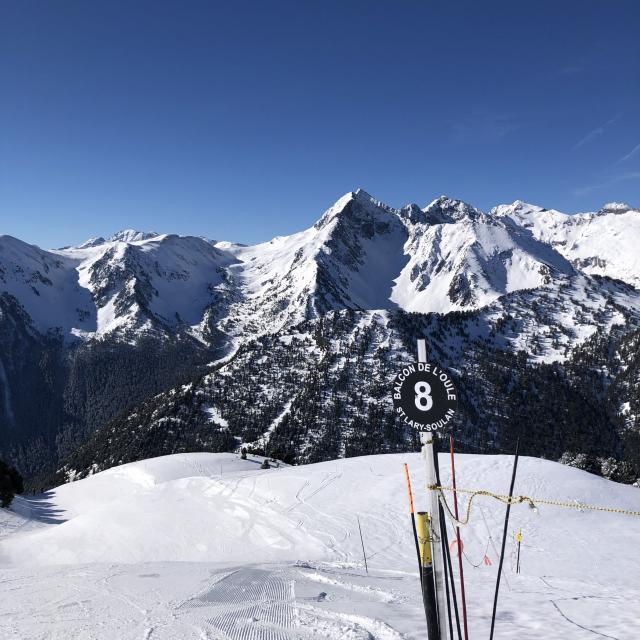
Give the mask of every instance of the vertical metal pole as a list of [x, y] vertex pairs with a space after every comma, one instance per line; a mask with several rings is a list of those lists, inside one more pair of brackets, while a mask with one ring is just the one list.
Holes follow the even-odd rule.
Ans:
[[359, 529], [359, 531], [361, 542], [363, 552], [364, 562], [367, 575], [368, 573], [368, 568], [366, 555], [362, 532], [360, 523], [359, 516], [357, 516], [357, 520]]
[[[460, 531], [460, 527], [456, 525], [456, 535], [458, 562], [460, 580], [462, 611], [464, 636], [465, 640], [468, 640], [468, 628], [466, 604], [466, 599], [462, 555], [462, 544]], [[459, 520], [458, 502], [457, 498], [454, 447], [454, 438], [450, 435], [450, 448], [452, 475], [452, 481], [454, 505], [454, 512], [456, 520]]]
[[[448, 538], [444, 508], [440, 500], [440, 511], [441, 533], [443, 557], [443, 569], [445, 573], [445, 587], [447, 591], [447, 608], [450, 640], [453, 640], [453, 628], [451, 610], [451, 600], [453, 601], [457, 633], [458, 640], [462, 640], [462, 636], [457, 601], [456, 589], [448, 543]], [[441, 481], [439, 469], [439, 459], [435, 441], [434, 443], [434, 458], [437, 484], [441, 486]], [[451, 598], [449, 591], [449, 583], [451, 587]]]
[[418, 339], [417, 342], [418, 358], [418, 362], [427, 363], [426, 350], [426, 343], [425, 339]]
[[[444, 572], [445, 568], [442, 564], [443, 552], [442, 548], [439, 495], [437, 491], [429, 491], [432, 540], [432, 555], [434, 579], [438, 612], [439, 630], [442, 638], [446, 638], [447, 622], [447, 611], [445, 597]], [[434, 437], [432, 432], [421, 432], [422, 451], [425, 461], [427, 486], [436, 486], [436, 478], [433, 441]], [[418, 362], [426, 362], [426, 343], [424, 339], [417, 339]]]
[[[440, 633], [446, 639], [447, 619], [445, 595], [444, 574], [442, 542], [440, 535], [441, 529], [439, 496], [437, 491], [429, 491], [430, 503], [431, 531], [432, 530], [433, 567]], [[436, 486], [436, 479], [434, 457], [433, 432], [425, 432], [421, 434], [423, 445], [422, 449], [425, 460], [427, 486]]]
[[[492, 615], [490, 634], [490, 640], [493, 640], [500, 583], [504, 559], [505, 548], [508, 529], [508, 524], [509, 520], [511, 503], [509, 501], [506, 511], [502, 542], [500, 558], [496, 583]], [[509, 499], [513, 496], [516, 475], [519, 456], [519, 440], [518, 438], [516, 445], [514, 464], [509, 492]]]
[[442, 542], [441, 546], [443, 555], [442, 562], [443, 560], [444, 578], [446, 599], [448, 627], [450, 640], [454, 640], [453, 631], [453, 625], [451, 611], [451, 595], [449, 581], [451, 580], [451, 585], [453, 588], [453, 573], [452, 575], [450, 564], [447, 567], [447, 546], [446, 537], [442, 534], [446, 533], [446, 529], [444, 527], [444, 516], [442, 512], [440, 513]]

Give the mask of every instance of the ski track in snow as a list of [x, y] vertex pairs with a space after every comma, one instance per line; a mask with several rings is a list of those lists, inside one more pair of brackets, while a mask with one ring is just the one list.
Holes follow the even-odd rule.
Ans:
[[287, 630], [291, 629], [294, 622], [293, 583], [277, 573], [258, 569], [240, 569], [216, 584], [205, 597], [207, 601], [218, 605], [222, 611], [208, 619], [207, 623], [233, 640], [286, 640], [289, 636]]
[[366, 594], [373, 601], [394, 602], [394, 594], [366, 586], [360, 586], [293, 567], [278, 567], [263, 566], [240, 568], [216, 577], [208, 586], [178, 606], [179, 615], [186, 613], [192, 619], [202, 636], [206, 638], [229, 638], [233, 640], [288, 640], [296, 638], [316, 638], [365, 637], [370, 640], [403, 637], [387, 625], [373, 618], [333, 612], [311, 605], [310, 601], [322, 601], [320, 593], [315, 597], [296, 598], [296, 584], [306, 583], [307, 591], [315, 583], [334, 586], [340, 589]]

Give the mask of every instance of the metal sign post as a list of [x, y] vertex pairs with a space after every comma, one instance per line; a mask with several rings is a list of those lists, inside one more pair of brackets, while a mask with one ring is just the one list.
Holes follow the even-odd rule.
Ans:
[[[425, 340], [420, 338], [417, 342], [418, 354], [418, 361], [403, 367], [396, 377], [393, 384], [393, 400], [396, 415], [407, 425], [421, 433], [422, 452], [426, 467], [427, 486], [437, 486], [437, 480], [434, 447], [434, 432], [450, 423], [457, 407], [457, 390], [447, 371], [432, 363], [427, 363]], [[447, 613], [444, 557], [446, 552], [441, 536], [441, 517], [438, 491], [429, 491], [430, 511], [431, 558], [433, 569], [433, 586], [435, 590], [436, 611], [425, 602], [429, 640], [433, 640], [436, 633], [444, 640], [447, 634]], [[423, 573], [423, 581], [431, 578]], [[423, 593], [426, 586], [423, 582]]]
[[[442, 541], [440, 535], [441, 528], [438, 492], [430, 490], [430, 513], [432, 540], [432, 558], [437, 606], [437, 611], [440, 633], [442, 639], [446, 638], [447, 622], [446, 596], [445, 592], [444, 575], [445, 569], [443, 559]], [[427, 486], [437, 485], [435, 471], [433, 437], [433, 432], [425, 432], [421, 434], [422, 448], [422, 454], [425, 460]]]

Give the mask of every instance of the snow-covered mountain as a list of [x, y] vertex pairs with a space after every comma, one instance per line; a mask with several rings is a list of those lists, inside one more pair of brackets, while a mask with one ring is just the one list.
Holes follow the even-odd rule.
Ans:
[[557, 278], [579, 271], [615, 278], [636, 286], [640, 283], [640, 259], [635, 247], [640, 234], [640, 212], [623, 205], [608, 205], [597, 213], [570, 216], [520, 202], [499, 206], [486, 215], [468, 204], [442, 196], [421, 210], [416, 204], [395, 210], [360, 190], [344, 195], [306, 231], [251, 246], [127, 229], [105, 239], [95, 237], [80, 245], [47, 252], [5, 235], [0, 238], [0, 286], [24, 308], [38, 331], [60, 330], [67, 339], [91, 339], [113, 334], [130, 341], [148, 333], [184, 330], [206, 342], [214, 328], [233, 340], [274, 330], [339, 309], [399, 309], [422, 313], [478, 309], [513, 291], [542, 287]]
[[230, 306], [228, 317], [221, 326], [256, 332], [278, 329], [338, 309], [400, 309], [425, 313], [479, 308], [512, 291], [543, 286], [554, 277], [573, 273], [573, 268], [563, 256], [513, 225], [484, 214], [461, 202], [441, 197], [422, 210], [414, 204], [399, 210], [385, 206], [361, 190], [346, 195], [327, 211], [313, 227], [303, 232], [251, 247], [231, 249], [239, 262], [229, 269], [232, 282], [236, 283], [237, 302]]
[[623, 203], [608, 203], [599, 212], [570, 215], [528, 204], [521, 201], [517, 201], [510, 205], [501, 205], [492, 209], [491, 213], [498, 218], [507, 218], [522, 228], [528, 231], [537, 239], [553, 247], [576, 267], [586, 273], [602, 275], [622, 280], [636, 287], [640, 287], [640, 252], [638, 248], [638, 239], [640, 235], [640, 211]]
[[[91, 292], [96, 315], [94, 334], [101, 335], [120, 332], [128, 337], [138, 333], [184, 329], [199, 336], [203, 318], [207, 309], [215, 300], [215, 288], [224, 280], [224, 269], [234, 261], [233, 257], [200, 238], [171, 235], [150, 235], [127, 231], [124, 235], [128, 240], [113, 239], [96, 249], [68, 249], [63, 254], [76, 259], [80, 286]], [[93, 336], [89, 331], [84, 337]], [[119, 239], [123, 234], [115, 234]]]
[[572, 274], [573, 270], [570, 264], [552, 248], [512, 225], [506, 224], [500, 219], [483, 214], [463, 203], [440, 197], [423, 210], [424, 216], [410, 225], [410, 238], [404, 250], [411, 258], [397, 279], [392, 298], [405, 310], [425, 313], [433, 311], [444, 313], [455, 310], [480, 308], [492, 302], [502, 295], [510, 292], [544, 286], [555, 278]]
[[0, 283], [3, 293], [13, 296], [32, 320], [34, 329], [40, 332], [59, 331], [67, 339], [80, 338], [89, 339], [116, 333], [130, 340], [141, 334], [174, 330], [180, 327], [198, 333], [206, 310], [215, 301], [215, 288], [223, 281], [225, 268], [235, 261], [234, 257], [201, 238], [154, 234], [125, 230], [107, 240], [95, 238], [75, 247], [45, 251], [9, 236], [0, 236]]
[[[401, 352], [411, 358], [408, 345], [401, 347], [396, 320], [416, 313], [428, 319], [415, 331], [442, 332], [449, 321], [434, 318], [463, 318], [458, 338], [433, 343], [452, 357], [447, 364], [462, 371], [461, 360], [483, 340], [483, 349], [513, 354], [524, 351], [532, 363], [570, 362], [576, 349], [597, 334], [621, 335], [635, 330], [640, 316], [640, 263], [635, 249], [640, 239], [640, 211], [621, 205], [608, 205], [596, 213], [571, 216], [518, 202], [484, 213], [466, 203], [441, 196], [423, 208], [415, 204], [395, 209], [360, 190], [344, 195], [307, 230], [252, 246], [197, 237], [128, 230], [65, 248], [46, 251], [8, 236], [0, 236], [0, 452], [26, 469], [26, 460], [38, 459], [32, 466], [42, 468], [42, 459], [68, 456], [88, 434], [154, 394], [202, 375], [214, 365], [226, 376], [236, 355], [255, 351], [259, 337], [308, 335], [322, 351], [323, 317], [352, 318], [331, 336], [337, 342], [321, 384], [327, 385], [335, 366], [351, 366], [340, 354], [341, 345], [359, 342], [359, 332], [369, 330], [371, 314], [384, 319], [380, 349], [397, 359]], [[233, 435], [248, 442], [260, 437], [280, 415], [271, 432], [286, 429], [285, 407], [296, 407], [298, 389], [288, 385], [293, 364], [284, 357], [273, 365], [273, 382], [261, 388], [268, 408], [257, 410], [254, 426], [234, 422]], [[212, 437], [197, 429], [185, 442], [204, 438], [209, 447], [228, 447], [230, 435]], [[313, 356], [302, 348], [296, 351], [297, 367], [305, 370]], [[298, 451], [291, 455], [297, 460], [319, 456]], [[36, 389], [43, 406], [29, 401]], [[187, 393], [177, 392], [182, 402], [192, 404]], [[351, 420], [351, 408], [336, 422]], [[621, 435], [617, 426], [606, 426], [607, 431]], [[494, 361], [491, 353], [483, 351], [479, 357]], [[243, 406], [245, 399], [227, 389]], [[279, 375], [288, 383], [278, 388]]]

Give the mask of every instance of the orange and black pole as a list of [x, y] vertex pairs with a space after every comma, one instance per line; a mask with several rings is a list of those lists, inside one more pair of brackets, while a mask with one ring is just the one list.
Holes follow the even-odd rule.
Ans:
[[404, 470], [407, 487], [409, 504], [409, 508], [417, 556], [419, 568], [419, 574], [422, 583], [422, 567], [419, 544], [416, 527], [414, 506], [408, 466], [405, 462], [404, 466]]

